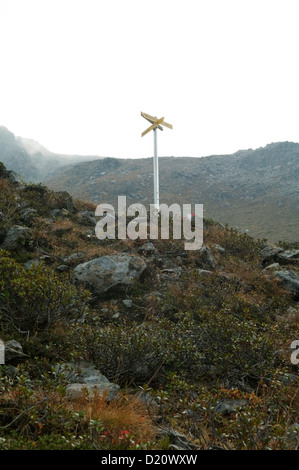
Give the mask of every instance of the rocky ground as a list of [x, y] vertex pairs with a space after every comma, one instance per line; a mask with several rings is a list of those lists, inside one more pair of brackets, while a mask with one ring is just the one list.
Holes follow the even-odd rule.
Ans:
[[294, 341], [298, 340], [299, 298], [299, 247], [296, 243], [275, 245], [256, 239], [209, 219], [204, 220], [204, 242], [201, 250], [185, 252], [183, 240], [99, 240], [95, 235], [95, 205], [72, 198], [66, 191], [55, 192], [40, 184], [26, 184], [21, 178], [2, 167], [0, 177], [0, 299], [1, 337], [6, 360], [0, 371], [0, 448], [7, 449], [73, 449], [215, 449], [294, 449], [298, 447], [298, 364]]
[[[298, 194], [299, 162], [299, 144], [288, 142], [272, 143], [260, 149], [239, 151], [231, 155], [210, 156], [203, 158], [177, 157], [159, 157], [160, 203], [203, 204], [205, 217], [214, 219], [231, 227], [235, 227], [257, 238], [266, 238], [273, 243], [283, 240], [297, 243], [299, 230]], [[117, 195], [126, 195], [128, 204], [139, 202], [147, 206], [153, 202], [153, 158], [141, 159], [122, 159], [106, 158], [98, 161], [81, 163], [62, 168], [43, 181], [54, 190], [66, 189], [71, 195], [92, 201], [97, 204], [104, 202], [117, 206]]]

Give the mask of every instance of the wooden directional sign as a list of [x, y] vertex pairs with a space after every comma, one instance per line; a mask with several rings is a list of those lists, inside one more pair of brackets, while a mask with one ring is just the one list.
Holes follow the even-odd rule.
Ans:
[[142, 137], [152, 130], [156, 128], [157, 126], [160, 130], [164, 130], [163, 129], [161, 126], [161, 125], [169, 128], [172, 129], [173, 127], [172, 125], [164, 121], [164, 118], [162, 118], [158, 119], [158, 118], [145, 113], [141, 112], [141, 116], [148, 120], [148, 121], [152, 123], [152, 125], [141, 134]]
[[159, 126], [159, 124], [160, 124], [164, 121], [164, 117], [163, 117], [159, 119], [158, 119], [148, 128], [141, 134], [142, 137], [152, 130]]
[[[148, 114], [141, 112], [141, 116], [145, 118], [147, 120], [152, 124], [159, 118], [155, 117], [154, 117]], [[160, 125], [156, 126], [161, 130], [163, 131], [163, 127]]]

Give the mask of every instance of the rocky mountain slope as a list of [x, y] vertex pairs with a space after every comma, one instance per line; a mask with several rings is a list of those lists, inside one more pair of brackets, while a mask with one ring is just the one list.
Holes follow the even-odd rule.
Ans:
[[[176, 157], [159, 157], [160, 175], [160, 202], [170, 204], [175, 203], [203, 203], [205, 217], [214, 218], [224, 224], [243, 230], [256, 237], [265, 238], [273, 242], [281, 240], [296, 242], [299, 238], [299, 144], [290, 142], [271, 143], [265, 147], [254, 150], [242, 150], [230, 155], [209, 156], [204, 158]], [[0, 159], [8, 169], [18, 172], [26, 181], [43, 182], [56, 191], [67, 190], [72, 196], [91, 201], [96, 204], [104, 202], [116, 205], [118, 195], [126, 195], [128, 203], [138, 202], [148, 205], [153, 202], [153, 158], [137, 159], [125, 159], [58, 155], [49, 151], [33, 140], [17, 137], [1, 126], [0, 131]]]
[[[217, 219], [220, 222], [248, 231], [251, 235], [275, 242], [280, 240], [299, 241], [299, 143], [284, 142], [271, 144], [256, 150], [240, 151], [232, 155], [212, 156], [202, 158], [159, 157], [160, 179], [160, 203], [203, 203], [205, 216]], [[48, 186], [56, 190], [65, 189], [75, 196], [98, 203], [105, 202], [116, 205], [118, 195], [126, 195], [129, 203], [138, 202], [148, 205], [153, 202], [153, 159], [115, 159], [107, 158], [102, 160], [78, 164], [66, 167], [47, 181]]]
[[191, 252], [184, 250], [184, 240], [116, 239], [99, 240], [95, 235], [94, 204], [74, 199], [65, 191], [56, 192], [40, 184], [27, 184], [0, 165], [0, 364], [0, 450], [190, 450], [298, 450], [299, 421], [298, 392], [299, 246], [267, 244], [209, 219], [204, 221], [203, 247]]

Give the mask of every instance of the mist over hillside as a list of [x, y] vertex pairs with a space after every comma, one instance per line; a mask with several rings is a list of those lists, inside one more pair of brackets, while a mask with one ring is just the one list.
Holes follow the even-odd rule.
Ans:
[[0, 159], [5, 165], [8, 170], [12, 170], [18, 173], [28, 182], [38, 183], [43, 181], [51, 176], [52, 172], [61, 167], [68, 164], [97, 159], [102, 158], [98, 156], [88, 156], [68, 155], [53, 153], [34, 140], [16, 136], [6, 128], [0, 125]]

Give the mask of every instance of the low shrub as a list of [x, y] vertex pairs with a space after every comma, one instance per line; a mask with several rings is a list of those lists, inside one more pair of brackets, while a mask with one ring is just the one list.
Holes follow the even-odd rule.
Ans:
[[60, 276], [42, 263], [27, 270], [13, 259], [8, 252], [0, 249], [0, 312], [2, 325], [5, 324], [21, 333], [27, 332], [30, 333], [47, 329], [60, 319], [74, 319], [83, 316], [87, 308], [87, 301], [90, 294], [86, 291], [81, 291], [69, 283], [66, 278]]
[[[168, 382], [164, 389], [148, 391], [152, 394], [154, 407], [159, 406], [159, 411], [154, 412], [159, 416], [159, 424], [164, 427], [177, 426], [192, 439], [199, 449], [246, 450], [297, 450], [299, 445], [298, 432], [298, 381], [291, 386], [283, 385], [283, 371], [274, 373], [270, 382], [261, 380], [256, 390], [248, 391], [242, 391], [237, 388], [229, 388], [217, 385], [210, 387], [199, 385], [182, 380], [177, 374], [170, 374]], [[156, 414], [152, 413], [153, 419]]]
[[104, 450], [108, 449], [117, 450], [125, 449], [136, 450], [150, 448], [152, 440], [155, 436], [155, 429], [145, 408], [140, 402], [133, 398], [125, 397], [110, 403], [102, 396], [95, 396], [89, 397], [84, 395], [71, 403], [65, 396], [65, 383], [56, 382], [50, 374], [40, 377], [39, 381], [32, 381], [26, 372], [20, 372], [12, 384], [5, 374], [0, 371], [0, 404], [1, 408], [0, 421], [0, 450]]

